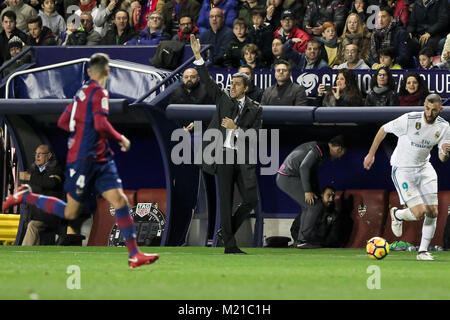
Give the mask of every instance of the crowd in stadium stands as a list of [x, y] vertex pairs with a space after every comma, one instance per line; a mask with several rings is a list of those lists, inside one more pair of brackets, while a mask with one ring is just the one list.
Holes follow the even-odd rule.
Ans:
[[[262, 100], [263, 104], [282, 104], [305, 105], [306, 97], [303, 88], [285, 80], [291, 69], [342, 69], [330, 91], [320, 86], [316, 104], [322, 106], [359, 105], [363, 104], [370, 105], [410, 105], [422, 101], [427, 84], [413, 74], [402, 82], [400, 98], [394, 94], [394, 81], [389, 70], [410, 69], [408, 70], [450, 69], [450, 0], [220, 0], [6, 0], [1, 4], [0, 63], [4, 63], [19, 53], [25, 46], [72, 45], [157, 45], [163, 40], [174, 40], [189, 43], [190, 34], [195, 34], [203, 45], [211, 44], [208, 57], [212, 66], [223, 68], [238, 68], [245, 65], [250, 73], [255, 69], [266, 68], [275, 70], [276, 85], [256, 94], [256, 100]], [[360, 92], [355, 83], [353, 69], [372, 69], [376, 71], [370, 86], [371, 92]], [[6, 70], [3, 75], [10, 73], [13, 69], [28, 59], [21, 59]], [[276, 72], [277, 66], [282, 66], [283, 71]]]

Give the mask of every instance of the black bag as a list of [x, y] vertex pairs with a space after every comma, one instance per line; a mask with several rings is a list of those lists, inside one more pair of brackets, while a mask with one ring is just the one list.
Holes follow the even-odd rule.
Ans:
[[87, 43], [87, 34], [85, 31], [77, 30], [75, 31], [69, 35], [67, 40], [66, 45], [86, 45]]
[[181, 59], [185, 44], [186, 43], [173, 40], [164, 40], [159, 43], [158, 47], [154, 56], [149, 59], [153, 66], [164, 69], [173, 70], [177, 68], [180, 64]]

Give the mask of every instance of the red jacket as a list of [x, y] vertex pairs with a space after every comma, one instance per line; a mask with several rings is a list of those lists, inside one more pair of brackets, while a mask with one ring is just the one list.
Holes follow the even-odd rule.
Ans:
[[406, 28], [408, 24], [409, 14], [408, 4], [406, 0], [397, 0], [395, 4], [395, 6], [394, 17], [398, 18], [402, 23], [404, 28]]
[[[294, 27], [289, 34], [286, 39], [286, 40], [294, 38], [299, 38], [303, 40], [303, 42], [299, 42], [295, 44], [293, 48], [301, 53], [304, 53], [306, 49], [306, 45], [309, 40], [311, 40], [311, 38], [307, 33], [295, 26]], [[279, 27], [274, 33], [274, 37], [282, 36], [279, 32], [282, 28], [283, 27]]]

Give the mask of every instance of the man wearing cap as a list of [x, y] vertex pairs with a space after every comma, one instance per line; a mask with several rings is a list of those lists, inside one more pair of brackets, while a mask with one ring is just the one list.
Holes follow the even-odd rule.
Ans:
[[297, 41], [293, 48], [301, 53], [305, 52], [307, 43], [311, 38], [307, 33], [300, 29], [295, 25], [295, 18], [293, 12], [289, 10], [285, 10], [281, 15], [281, 26], [274, 33], [274, 37], [282, 36], [285, 40], [292, 39], [296, 39]]
[[[29, 63], [32, 61], [31, 53], [29, 52], [18, 59], [17, 59], [10, 65], [4, 69], [2, 73], [3, 77], [5, 77], [24, 64]], [[8, 43], [9, 52], [11, 57], [11, 59], [15, 57], [22, 51], [24, 44], [21, 39], [14, 35]], [[3, 63], [5, 64], [10, 60], [8, 60]]]
[[12, 11], [5, 11], [1, 17], [1, 22], [3, 30], [0, 34], [0, 64], [10, 59], [11, 57], [9, 48], [8, 43], [14, 36], [18, 37], [23, 42], [25, 42], [27, 38], [27, 34], [16, 28], [16, 14]]
[[[19, 67], [27, 63], [31, 63], [32, 57], [30, 51], [18, 59], [15, 60], [11, 65], [4, 69], [2, 74], [4, 78], [5, 77], [11, 73]], [[14, 35], [8, 43], [9, 52], [11, 57], [11, 59], [15, 57], [22, 51], [24, 44], [21, 39]], [[8, 60], [3, 63], [5, 64], [10, 60]]]

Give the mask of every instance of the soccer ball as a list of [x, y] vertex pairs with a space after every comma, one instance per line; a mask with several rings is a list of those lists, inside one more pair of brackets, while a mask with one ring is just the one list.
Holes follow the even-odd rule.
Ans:
[[380, 260], [384, 258], [388, 255], [389, 251], [389, 246], [388, 242], [384, 239], [380, 237], [372, 237], [367, 243], [366, 247], [366, 251], [370, 258], [378, 260]]

